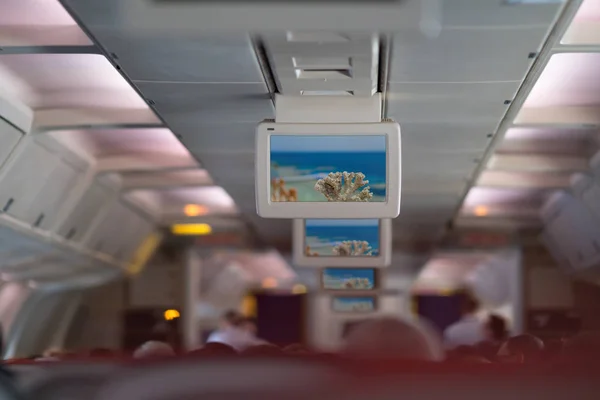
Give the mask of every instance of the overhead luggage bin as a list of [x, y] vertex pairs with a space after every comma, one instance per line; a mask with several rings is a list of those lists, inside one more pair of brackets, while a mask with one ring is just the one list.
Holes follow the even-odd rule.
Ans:
[[20, 141], [0, 171], [0, 210], [34, 227], [48, 229], [59, 212], [60, 205], [64, 202], [81, 180], [89, 167], [87, 163], [49, 136], [41, 134], [29, 134]]
[[110, 175], [106, 174], [95, 178], [87, 186], [83, 187], [78, 197], [74, 200], [74, 204], [64, 210], [62, 215], [58, 220], [54, 231], [60, 236], [74, 242], [78, 243], [82, 241], [89, 230], [94, 220], [111, 202], [118, 194], [120, 181], [117, 175]]
[[541, 216], [545, 226], [545, 230], [552, 240], [560, 246], [560, 250], [568, 260], [570, 265], [576, 269], [585, 268], [597, 264], [600, 260], [600, 226], [591, 212], [581, 201], [569, 193], [561, 191], [553, 194], [548, 200], [542, 209]]
[[600, 224], [600, 180], [596, 181], [593, 177], [585, 174], [577, 173], [571, 177], [571, 185], [576, 196], [581, 199], [583, 203], [592, 213], [596, 218], [597, 224]]
[[145, 236], [153, 230], [153, 223], [150, 217], [139, 211], [130, 205], [122, 198], [117, 195], [111, 199], [101, 211], [96, 214], [90, 228], [81, 242], [84, 248], [97, 253], [103, 253], [122, 262], [129, 260], [132, 256], [135, 249], [141, 242]]
[[596, 179], [600, 182], [600, 151], [599, 151], [592, 157], [589, 164], [591, 171], [594, 175]]
[[0, 93], [0, 168], [1, 168], [21, 139], [26, 134], [31, 130], [33, 119], [33, 111], [24, 105], [16, 101], [3, 97]]

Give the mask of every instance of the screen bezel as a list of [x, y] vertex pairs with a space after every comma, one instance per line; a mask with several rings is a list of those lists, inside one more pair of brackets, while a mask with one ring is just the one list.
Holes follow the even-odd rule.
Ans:
[[[343, 314], [362, 315], [374, 313], [378, 311], [378, 305], [377, 296], [373, 295], [336, 295], [331, 297], [331, 311], [336, 313]], [[335, 308], [336, 299], [338, 298], [367, 298], [372, 299], [373, 303], [373, 309], [366, 311], [343, 311]]]
[[326, 270], [332, 268], [331, 266], [327, 265], [329, 266], [321, 268], [320, 273], [320, 286], [323, 291], [334, 293], [342, 293], [348, 297], [358, 297], [356, 296], [351, 296], [351, 294], [356, 293], [364, 294], [377, 291], [379, 289], [381, 276], [380, 277], [380, 272], [377, 268], [369, 267], [333, 267], [335, 269], [372, 270], [373, 270], [374, 281], [374, 285], [372, 289], [338, 289], [326, 288], [324, 282], [324, 274]]
[[[263, 122], [257, 126], [256, 141], [255, 175], [256, 188], [257, 212], [259, 216], [266, 218], [338, 219], [347, 219], [348, 215], [359, 215], [365, 219], [375, 219], [394, 218], [398, 216], [400, 211], [401, 183], [401, 145], [400, 126], [394, 122], [339, 124], [282, 124], [270, 122]], [[322, 136], [386, 136], [386, 201], [378, 202], [270, 202], [270, 136], [295, 136], [301, 135]]]
[[[386, 267], [391, 264], [392, 242], [392, 221], [389, 219], [380, 219], [379, 255], [368, 257], [342, 257], [338, 256], [310, 257], [305, 254], [305, 219], [298, 219], [293, 221], [293, 263], [299, 266], [310, 267]], [[326, 218], [330, 220], [335, 218]]]

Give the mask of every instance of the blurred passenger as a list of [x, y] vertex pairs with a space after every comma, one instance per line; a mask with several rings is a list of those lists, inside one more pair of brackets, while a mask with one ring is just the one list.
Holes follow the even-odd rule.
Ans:
[[172, 347], [168, 344], [164, 342], [156, 341], [148, 341], [135, 350], [133, 357], [137, 359], [159, 358], [166, 357], [174, 356], [175, 353]]
[[256, 337], [257, 328], [253, 319], [239, 316], [231, 319], [228, 326], [210, 335], [206, 343], [222, 343], [230, 346], [239, 352], [241, 352], [250, 347], [267, 343], [261, 340]]
[[500, 345], [505, 342], [508, 338], [509, 334], [506, 321], [503, 317], [495, 314], [490, 314], [487, 319], [484, 326], [484, 333], [486, 342], [492, 343]]
[[525, 363], [537, 363], [541, 361], [544, 349], [544, 344], [540, 338], [527, 334], [522, 334], [509, 339], [500, 347], [498, 354], [498, 360], [504, 363], [522, 364]]
[[344, 352], [351, 356], [385, 358], [389, 357], [409, 360], [432, 361], [441, 361], [444, 356], [442, 347], [434, 333], [424, 325], [417, 321], [401, 320], [389, 317], [385, 317], [366, 321], [356, 326], [348, 335], [345, 346]]
[[461, 319], [447, 328], [444, 332], [444, 343], [447, 349], [452, 349], [462, 345], [473, 346], [485, 340], [483, 323], [475, 316], [479, 308], [479, 303], [473, 294], [469, 291], [465, 290], [462, 295], [461, 304]]

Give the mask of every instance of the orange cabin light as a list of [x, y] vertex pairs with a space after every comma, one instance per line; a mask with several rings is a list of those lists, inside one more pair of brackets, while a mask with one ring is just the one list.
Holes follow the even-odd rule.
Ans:
[[262, 283], [262, 287], [266, 289], [276, 288], [278, 284], [276, 279], [272, 278], [268, 277], [270, 278], [265, 278]]
[[180, 317], [180, 312], [174, 309], [169, 309], [164, 312], [164, 318], [166, 321], [170, 321], [176, 319]]
[[194, 204], [189, 204], [184, 207], [184, 214], [189, 217], [194, 217], [201, 216], [207, 214], [208, 211], [206, 207], [200, 205]]
[[488, 208], [484, 206], [476, 206], [474, 210], [474, 215], [478, 216], [479, 217], [483, 217], [488, 215]]

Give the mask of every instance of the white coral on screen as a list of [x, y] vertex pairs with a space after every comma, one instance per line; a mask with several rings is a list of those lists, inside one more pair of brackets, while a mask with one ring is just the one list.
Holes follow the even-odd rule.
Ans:
[[323, 194], [329, 202], [367, 202], [371, 200], [373, 196], [369, 186], [364, 187], [358, 194], [357, 190], [369, 183], [364, 174], [360, 172], [344, 172], [329, 173], [327, 177], [318, 180], [315, 185], [315, 190]]
[[334, 246], [332, 250], [334, 255], [339, 256], [369, 256], [373, 255], [373, 249], [367, 241], [351, 241], [344, 241]]

